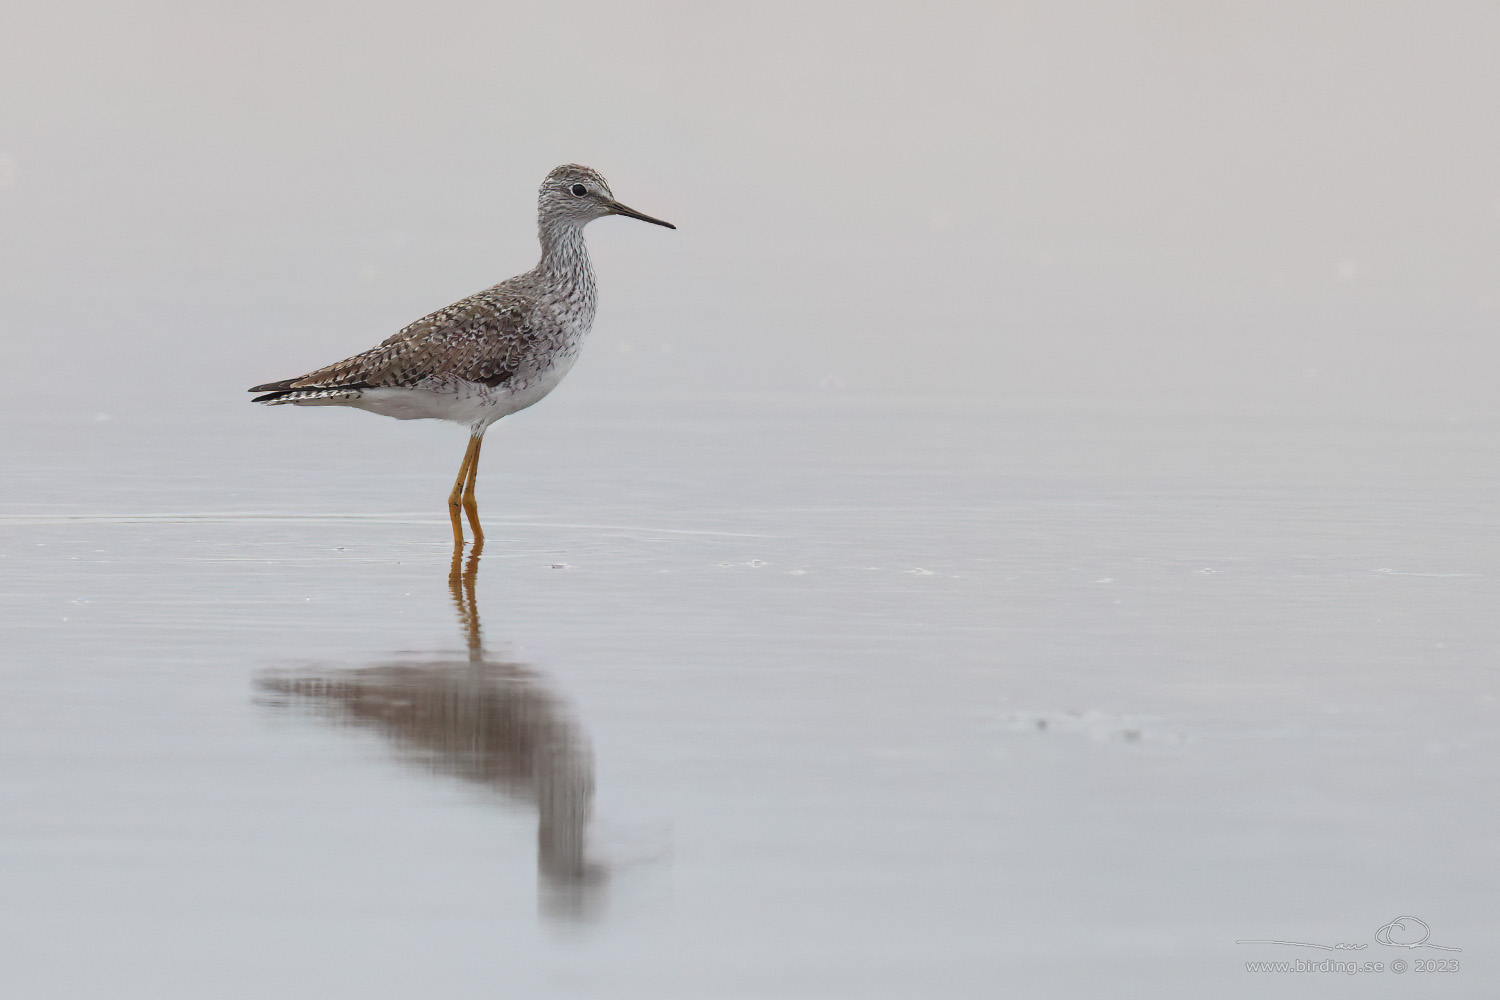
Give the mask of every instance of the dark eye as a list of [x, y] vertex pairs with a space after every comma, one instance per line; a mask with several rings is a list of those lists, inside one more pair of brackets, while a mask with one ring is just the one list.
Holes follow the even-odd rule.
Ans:
[[575, 184], [570, 187], [571, 192], [574, 196], [581, 197], [585, 196], [588, 192], [587, 188], [582, 184]]

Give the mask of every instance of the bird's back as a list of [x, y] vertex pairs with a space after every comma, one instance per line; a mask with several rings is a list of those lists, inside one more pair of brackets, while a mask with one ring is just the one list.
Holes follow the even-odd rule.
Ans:
[[315, 402], [351, 402], [364, 390], [380, 388], [415, 389], [467, 383], [494, 389], [533, 374], [551, 339], [527, 274], [488, 288], [417, 320], [373, 348], [299, 377], [253, 387], [252, 391], [265, 393], [254, 401], [272, 403]]

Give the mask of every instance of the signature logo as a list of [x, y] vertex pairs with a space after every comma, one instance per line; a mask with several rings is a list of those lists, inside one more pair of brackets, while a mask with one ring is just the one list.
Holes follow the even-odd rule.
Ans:
[[[1461, 952], [1462, 948], [1430, 943], [1430, 925], [1415, 916], [1401, 915], [1378, 928], [1374, 935], [1374, 941], [1383, 946], [1409, 949], [1426, 948], [1450, 952]], [[1368, 943], [1341, 942], [1332, 944], [1272, 939], [1237, 939], [1235, 944], [1269, 944], [1292, 947], [1311, 948], [1329, 951], [1354, 951], [1367, 949]]]
[[1412, 916], [1399, 916], [1377, 930], [1375, 940], [1382, 945], [1412, 949], [1419, 948], [1430, 948], [1438, 950], [1460, 952], [1461, 948], [1429, 943], [1430, 933], [1430, 926], [1420, 919]]

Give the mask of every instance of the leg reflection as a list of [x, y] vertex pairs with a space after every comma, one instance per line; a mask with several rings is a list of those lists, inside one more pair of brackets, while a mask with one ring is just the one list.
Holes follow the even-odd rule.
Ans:
[[456, 542], [453, 551], [449, 577], [450, 594], [455, 606], [471, 660], [482, 660], [483, 656], [481, 629], [476, 596], [476, 584], [479, 561], [484, 541], [480, 539], [475, 542], [466, 562], [464, 558], [464, 547], [462, 542]]
[[260, 686], [283, 696], [279, 704], [306, 706], [339, 723], [374, 729], [387, 739], [403, 760], [421, 765], [432, 773], [452, 776], [487, 787], [537, 807], [539, 888], [543, 912], [564, 919], [586, 918], [598, 907], [605, 871], [586, 857], [585, 840], [594, 793], [594, 762], [588, 739], [564, 701], [530, 668], [484, 653], [475, 589], [480, 550], [477, 544], [465, 563], [460, 546], [455, 546], [450, 588], [467, 646], [467, 657], [404, 658], [356, 668], [321, 668], [261, 676]]

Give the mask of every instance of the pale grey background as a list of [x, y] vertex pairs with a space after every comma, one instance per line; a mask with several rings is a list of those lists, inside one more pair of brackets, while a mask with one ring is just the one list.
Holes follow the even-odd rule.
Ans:
[[[1475, 994], [1494, 981], [1497, 522], [1496, 275], [1500, 259], [1500, 9], [1483, 3], [509, 4], [204, 4], [13, 3], [0, 30], [0, 325], [7, 378], [0, 404], [0, 581], [5, 993], [31, 997], [363, 996], [756, 997]], [[458, 429], [346, 412], [251, 408], [243, 387], [300, 373], [368, 346], [413, 318], [532, 264], [534, 189], [549, 167], [573, 159], [603, 170], [624, 202], [679, 224], [675, 233], [611, 218], [589, 228], [603, 299], [593, 343], [555, 397], [492, 430], [479, 489], [491, 534], [478, 589], [490, 648], [528, 664], [587, 734], [597, 762], [596, 851], [613, 873], [594, 915], [579, 925], [538, 912], [534, 810], [398, 764], [380, 739], [258, 702], [252, 680], [266, 669], [334, 670], [457, 650], [442, 499], [462, 452]], [[1374, 928], [1403, 913], [1422, 917], [1464, 962], [1459, 974], [1247, 974], [1245, 960], [1328, 957], [1326, 952], [1234, 945], [1241, 937], [1363, 942], [1362, 961], [1453, 956], [1373, 944]]]

